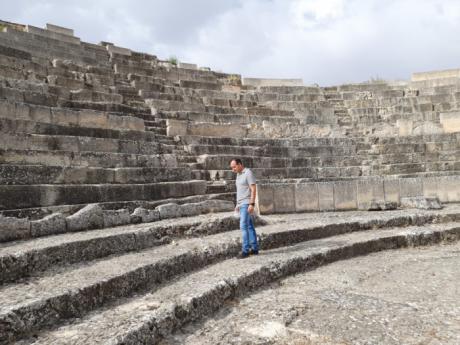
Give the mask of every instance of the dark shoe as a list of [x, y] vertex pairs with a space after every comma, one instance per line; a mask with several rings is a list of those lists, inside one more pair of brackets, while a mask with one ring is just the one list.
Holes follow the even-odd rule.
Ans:
[[237, 259], [244, 259], [249, 257], [249, 254], [247, 253], [241, 252], [237, 257]]
[[250, 249], [250, 250], [249, 254], [252, 255], [258, 255], [259, 253], [259, 251], [257, 250]]

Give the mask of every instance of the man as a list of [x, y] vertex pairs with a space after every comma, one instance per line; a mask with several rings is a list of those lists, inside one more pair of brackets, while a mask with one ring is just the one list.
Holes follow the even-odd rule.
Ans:
[[239, 258], [246, 258], [251, 254], [257, 255], [259, 250], [257, 241], [257, 237], [252, 216], [254, 212], [256, 193], [256, 178], [250, 169], [245, 168], [241, 160], [237, 158], [231, 159], [230, 166], [232, 171], [237, 174], [236, 180], [237, 198], [236, 210], [240, 215], [240, 228], [242, 231], [242, 251]]

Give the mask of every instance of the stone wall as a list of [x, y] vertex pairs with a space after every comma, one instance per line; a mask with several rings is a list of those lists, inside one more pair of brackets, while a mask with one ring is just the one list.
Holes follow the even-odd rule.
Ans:
[[430, 198], [437, 197], [442, 203], [460, 202], [460, 176], [456, 175], [449, 176], [430, 176], [409, 178], [387, 177], [378, 177], [347, 180], [316, 182], [310, 182], [262, 183], [258, 185], [258, 196], [257, 205], [261, 214], [306, 212], [359, 210], [368, 210], [384, 208], [386, 203], [395, 203], [396, 207], [401, 206], [401, 198], [414, 197], [426, 197]]

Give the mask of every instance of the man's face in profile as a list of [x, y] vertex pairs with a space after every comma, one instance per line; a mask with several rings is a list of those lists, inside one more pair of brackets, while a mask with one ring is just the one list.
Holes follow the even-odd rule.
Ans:
[[231, 170], [235, 173], [240, 173], [243, 169], [243, 168], [242, 164], [238, 164], [234, 161], [231, 161], [230, 166]]

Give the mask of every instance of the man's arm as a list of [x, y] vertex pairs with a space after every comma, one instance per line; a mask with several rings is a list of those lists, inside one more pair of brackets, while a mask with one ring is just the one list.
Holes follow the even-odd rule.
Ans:
[[250, 201], [249, 203], [248, 212], [251, 213], [254, 211], [254, 207], [256, 198], [256, 184], [252, 184], [249, 186], [251, 193]]

